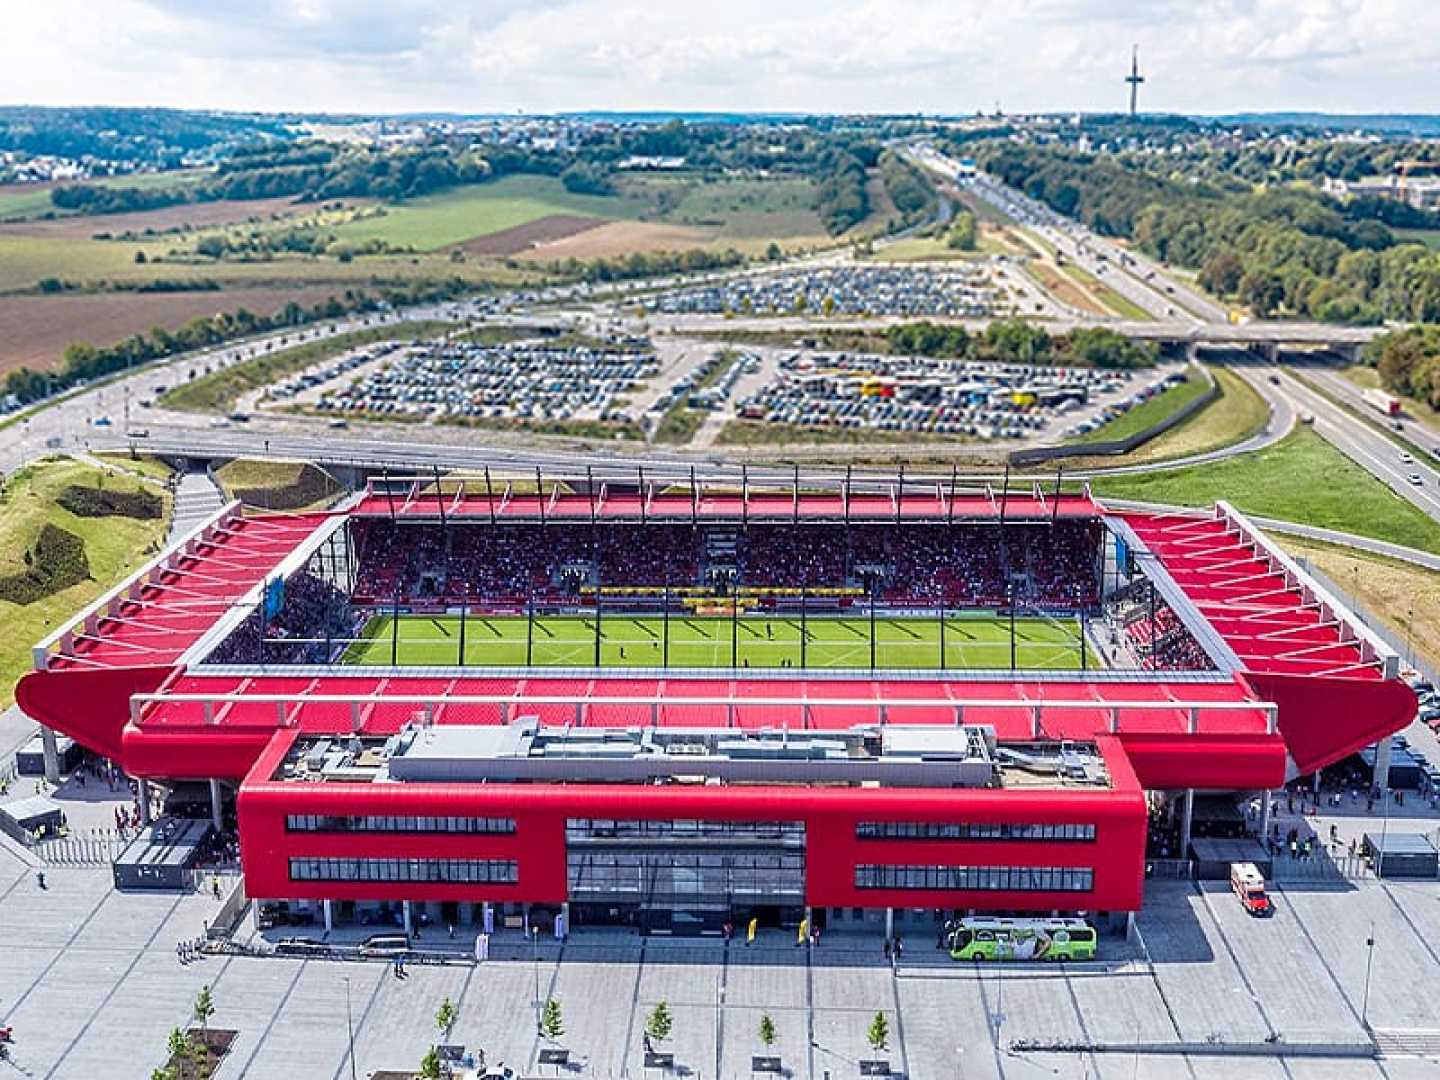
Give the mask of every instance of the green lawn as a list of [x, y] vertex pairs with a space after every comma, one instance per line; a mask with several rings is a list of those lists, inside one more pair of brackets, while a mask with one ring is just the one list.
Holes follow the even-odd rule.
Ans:
[[1150, 321], [1151, 314], [1112, 288], [1098, 277], [1078, 265], [1067, 261], [1060, 269], [1084, 288], [1105, 307], [1122, 318], [1140, 321]]
[[1093, 484], [1098, 496], [1205, 507], [1222, 498], [1229, 501], [1244, 512], [1345, 531], [1440, 553], [1440, 525], [1308, 429], [1302, 427], [1274, 446], [1205, 465], [1124, 476], [1096, 476]]
[[[98, 486], [102, 470], [67, 459], [51, 459], [24, 467], [7, 478], [0, 500], [0, 574], [14, 573], [21, 569], [23, 556], [45, 523], [52, 523], [83, 538], [92, 578], [25, 606], [0, 601], [0, 622], [6, 630], [0, 637], [0, 706], [12, 703], [15, 681], [32, 666], [31, 647], [157, 552], [165, 536], [169, 514], [149, 522], [123, 517], [80, 518], [56, 505], [55, 498], [69, 485]], [[134, 490], [140, 483], [134, 478], [111, 474], [102, 481], [109, 490]]]
[[187, 411], [210, 412], [228, 412], [243, 394], [270, 385], [323, 361], [354, 349], [386, 341], [424, 339], [454, 328], [455, 324], [438, 321], [421, 321], [348, 332], [325, 339], [265, 353], [185, 383], [161, 395], [158, 403], [164, 407]]
[[1076, 445], [1123, 439], [1151, 427], [1179, 411], [1207, 391], [1209, 385], [1200, 373], [1192, 369], [1188, 372], [1185, 382], [1175, 385], [1090, 432], [1073, 440]]
[[[734, 621], [724, 616], [669, 619], [669, 667], [735, 667], [731, 644], [738, 647], [738, 666], [756, 668], [801, 667], [801, 627], [799, 618], [748, 616]], [[346, 663], [389, 665], [394, 654], [401, 665], [432, 666], [455, 665], [460, 660], [460, 620], [458, 616], [400, 615], [392, 634], [393, 617], [379, 614], [368, 621], [362, 638], [346, 652]], [[948, 616], [945, 627], [947, 669], [1007, 669], [1011, 667], [1010, 623], [1000, 616]], [[868, 669], [872, 660], [868, 616], [808, 618], [804, 663], [807, 667]], [[931, 669], [940, 668], [940, 628], [938, 619], [877, 617], [874, 665], [879, 668]], [[660, 618], [601, 615], [601, 665], [607, 667], [665, 667], [664, 620]], [[1016, 620], [1016, 668], [1072, 670], [1082, 666], [1077, 621], [1029, 617]], [[543, 616], [535, 618], [530, 660], [535, 666], [593, 666], [596, 622], [592, 616]], [[522, 616], [467, 618], [464, 657], [466, 666], [521, 666], [527, 663], [527, 620]], [[1087, 650], [1087, 664], [1095, 664], [1095, 655]]]
[[432, 251], [558, 214], [617, 219], [637, 216], [649, 206], [641, 200], [619, 196], [578, 195], [567, 192], [559, 180], [551, 177], [514, 175], [488, 183], [464, 186], [386, 207], [384, 216], [363, 218], [339, 226], [333, 230], [338, 239], [361, 243], [374, 239], [420, 251]]
[[1433, 249], [1440, 249], [1440, 230], [1426, 229], [1406, 229], [1400, 228], [1391, 230], [1399, 242], [1423, 244]]

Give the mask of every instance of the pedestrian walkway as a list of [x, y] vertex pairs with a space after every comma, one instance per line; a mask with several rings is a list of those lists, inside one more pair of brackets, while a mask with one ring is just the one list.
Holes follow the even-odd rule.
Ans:
[[168, 543], [172, 544], [202, 523], [215, 515], [225, 504], [223, 492], [206, 471], [181, 473], [175, 490], [174, 507]]

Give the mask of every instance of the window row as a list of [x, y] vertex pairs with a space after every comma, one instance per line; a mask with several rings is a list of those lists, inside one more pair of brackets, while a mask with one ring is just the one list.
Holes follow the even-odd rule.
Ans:
[[803, 838], [805, 834], [804, 823], [796, 821], [722, 821], [708, 820], [568, 819], [567, 824], [567, 839], [618, 838], [707, 838], [772, 839]]
[[387, 816], [287, 815], [286, 829], [293, 832], [378, 832], [425, 833], [513, 834], [517, 829], [513, 818], [502, 818], [453, 816]]
[[856, 825], [857, 840], [897, 839], [944, 840], [1058, 841], [1089, 842], [1096, 839], [1096, 826], [1092, 824], [1069, 823], [1053, 824], [1025, 823], [972, 823], [900, 822], [863, 822]]
[[715, 900], [734, 896], [803, 898], [805, 886], [804, 860], [801, 856], [760, 854], [734, 857], [623, 853], [615, 857], [604, 853], [571, 853], [568, 857], [568, 877], [571, 896], [630, 896], [636, 898], [688, 897], [697, 900]]
[[446, 883], [470, 883], [515, 884], [518, 880], [518, 866], [515, 861], [497, 860], [433, 859], [384, 859], [305, 857], [295, 857], [288, 860], [291, 881]]
[[975, 866], [881, 865], [857, 865], [855, 872], [856, 889], [883, 889], [1040, 892], [1087, 892], [1093, 889], [1093, 870], [1089, 868]]

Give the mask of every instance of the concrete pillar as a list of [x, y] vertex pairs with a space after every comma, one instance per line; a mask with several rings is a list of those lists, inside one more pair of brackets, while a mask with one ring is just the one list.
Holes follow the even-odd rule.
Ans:
[[885, 912], [885, 936], [886, 940], [893, 940], [894, 936], [894, 913], [893, 908], [886, 907]]
[[[1374, 770], [1372, 779], [1372, 783], [1383, 791], [1388, 790], [1393, 740], [1391, 736], [1386, 736], [1375, 744], [1376, 749]], [[1317, 794], [1318, 792], [1318, 776], [1317, 778]]]
[[1179, 858], [1184, 859], [1188, 858], [1188, 850], [1190, 845], [1193, 817], [1194, 789], [1186, 789], [1183, 797], [1181, 830]]
[[149, 782], [144, 779], [138, 779], [138, 796], [140, 817], [142, 826], [148, 826], [152, 820], [150, 805], [150, 789]]
[[322, 900], [322, 905], [324, 924], [327, 934], [333, 931], [333, 907], [332, 902], [329, 898]]
[[1267, 841], [1270, 832], [1271, 814], [1271, 807], [1273, 799], [1273, 793], [1267, 789], [1260, 792], [1262, 803], [1260, 818], [1260, 836], [1262, 843]]
[[220, 782], [212, 777], [209, 781], [212, 825], [218, 833], [222, 829], [222, 793]]
[[47, 726], [42, 725], [40, 729], [42, 744], [44, 775], [47, 781], [57, 785], [60, 781], [60, 772], [58, 754], [58, 745], [55, 731]]
[[412, 907], [411, 902], [403, 900], [402, 904], [404, 931], [407, 936], [413, 937], [413, 930]]

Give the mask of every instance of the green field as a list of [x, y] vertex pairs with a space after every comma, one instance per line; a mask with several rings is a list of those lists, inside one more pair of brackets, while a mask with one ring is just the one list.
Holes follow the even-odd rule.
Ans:
[[[670, 618], [668, 666], [680, 668], [748, 667], [765, 668], [802, 667], [800, 619], [749, 615], [733, 621], [728, 616]], [[383, 665], [443, 666], [460, 664], [460, 617], [405, 615], [375, 615], [344, 656], [345, 663]], [[948, 616], [945, 623], [946, 669], [1009, 669], [1012, 662], [1009, 620], [989, 614]], [[869, 616], [827, 617], [807, 619], [804, 667], [866, 670], [872, 665]], [[876, 617], [875, 667], [889, 669], [937, 669], [941, 666], [939, 619]], [[1073, 670], [1082, 667], [1077, 621], [1027, 617], [1015, 621], [1015, 668], [1027, 670]], [[661, 618], [601, 615], [601, 667], [666, 667], [665, 621]], [[595, 628], [594, 616], [536, 616], [528, 660], [535, 666], [594, 666]], [[527, 618], [516, 616], [467, 618], [464, 648], [465, 666], [524, 666], [527, 662]], [[1095, 665], [1094, 653], [1087, 649], [1086, 664]]]
[[1399, 241], [1407, 243], [1418, 243], [1423, 244], [1432, 249], [1440, 249], [1440, 230], [1428, 229], [1412, 229], [1399, 228], [1391, 230]]
[[1208, 506], [1217, 500], [1228, 500], [1244, 512], [1359, 534], [1440, 554], [1440, 525], [1341, 453], [1309, 428], [1301, 428], [1276, 444], [1257, 451], [1197, 466], [1127, 475], [1094, 477], [1093, 485], [1097, 496], [1193, 506]]
[[338, 226], [334, 231], [338, 239], [361, 243], [372, 239], [421, 251], [431, 251], [560, 214], [616, 219], [638, 216], [648, 205], [641, 200], [620, 196], [579, 195], [568, 192], [557, 178], [514, 175], [489, 183], [465, 186], [386, 207], [384, 216], [364, 218]]
[[1071, 441], [1078, 445], [1123, 439], [1149, 428], [1174, 414], [1207, 391], [1209, 384], [1199, 372], [1192, 369], [1187, 374], [1186, 380], [1168, 389], [1093, 430]]

